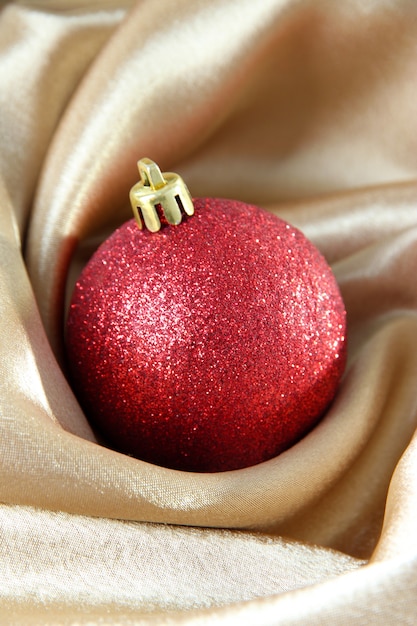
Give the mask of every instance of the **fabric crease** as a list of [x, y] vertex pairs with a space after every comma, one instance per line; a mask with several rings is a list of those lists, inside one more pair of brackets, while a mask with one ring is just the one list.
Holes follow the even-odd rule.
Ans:
[[[0, 621], [13, 624], [234, 625], [412, 624], [416, 621], [417, 415], [417, 158], [416, 106], [417, 8], [408, 0], [374, 2], [313, 0], [197, 0], [64, 2], [22, 0], [3, 4], [0, 15]], [[128, 191], [137, 178], [136, 160], [150, 156], [165, 170], [180, 172], [194, 196], [230, 197], [257, 204], [296, 225], [315, 243], [332, 266], [347, 307], [349, 362], [337, 396], [320, 423], [303, 440], [273, 460], [241, 470], [214, 474], [183, 473], [145, 463], [104, 447], [85, 417], [66, 377], [64, 328], [68, 298], [77, 275], [101, 241], [129, 216]]]

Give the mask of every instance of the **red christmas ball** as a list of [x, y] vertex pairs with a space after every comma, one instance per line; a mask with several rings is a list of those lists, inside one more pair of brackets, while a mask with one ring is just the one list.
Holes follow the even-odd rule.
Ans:
[[195, 215], [176, 226], [167, 226], [157, 233], [139, 230], [133, 220], [123, 225], [99, 248], [82, 273], [74, 291], [67, 324], [67, 351], [72, 380], [88, 417], [111, 447], [151, 463], [181, 470], [211, 472], [238, 469], [270, 459], [294, 444], [316, 424], [334, 397], [345, 363], [345, 309], [334, 276], [318, 250], [295, 228], [259, 208], [230, 200], [200, 199], [195, 201]]

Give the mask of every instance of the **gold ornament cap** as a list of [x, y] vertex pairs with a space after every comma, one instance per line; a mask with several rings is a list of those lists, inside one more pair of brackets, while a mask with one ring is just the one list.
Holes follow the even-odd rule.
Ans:
[[158, 232], [161, 227], [161, 221], [157, 210], [161, 209], [167, 222], [172, 225], [181, 224], [183, 212], [190, 216], [194, 214], [194, 207], [191, 195], [182, 178], [177, 174], [169, 172], [163, 174], [157, 164], [148, 158], [143, 158], [138, 161], [138, 168], [141, 180], [132, 187], [129, 195], [133, 213], [137, 224], [140, 229], [146, 228], [152, 232]]

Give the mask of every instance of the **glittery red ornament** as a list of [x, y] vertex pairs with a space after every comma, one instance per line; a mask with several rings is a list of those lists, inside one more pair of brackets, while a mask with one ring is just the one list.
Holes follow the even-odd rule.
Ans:
[[238, 469], [270, 459], [296, 442], [316, 424], [334, 397], [345, 363], [345, 310], [335, 279], [319, 251], [296, 229], [263, 210], [235, 201], [212, 199], [195, 200], [195, 215], [176, 227], [167, 226], [157, 234], [139, 230], [133, 220], [122, 226], [100, 247], [82, 273], [73, 296], [67, 326], [68, 358], [73, 382], [86, 413], [108, 443], [116, 449], [155, 464], [190, 471], [211, 472]]

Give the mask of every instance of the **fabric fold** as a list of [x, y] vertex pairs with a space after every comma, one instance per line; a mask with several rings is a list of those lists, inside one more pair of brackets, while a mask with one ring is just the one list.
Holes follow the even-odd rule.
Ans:
[[[417, 299], [414, 276], [417, 265], [417, 179], [415, 118], [416, 11], [411, 3], [271, 0], [256, 4], [249, 0], [101, 2], [7, 2], [0, 10], [0, 494], [0, 618], [14, 624], [313, 624], [412, 623], [415, 617], [417, 488], [416, 484], [417, 364]], [[128, 191], [137, 178], [136, 161], [144, 155], [156, 160], [164, 170], [180, 171], [194, 196], [224, 196], [258, 204], [298, 227], [317, 245], [334, 270], [347, 308], [349, 360], [338, 394], [321, 422], [304, 439], [273, 460], [241, 470], [210, 474], [185, 473], [158, 467], [105, 448], [90, 426], [65, 375], [65, 315], [74, 281], [94, 250], [113, 229], [129, 217]]]

